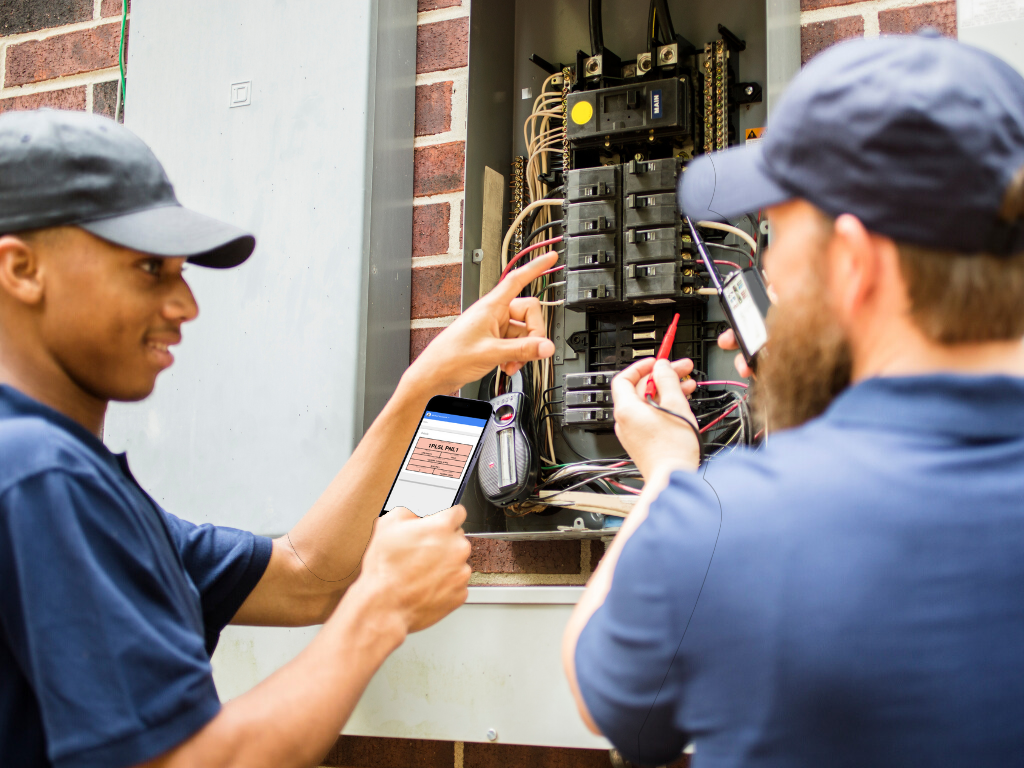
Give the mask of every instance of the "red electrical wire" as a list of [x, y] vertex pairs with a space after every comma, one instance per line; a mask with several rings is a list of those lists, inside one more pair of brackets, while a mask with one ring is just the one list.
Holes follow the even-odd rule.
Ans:
[[529, 246], [516, 254], [514, 258], [510, 260], [499, 278], [499, 282], [504, 279], [518, 261], [523, 256], [528, 253], [539, 249], [562, 241], [562, 236], [558, 236]]
[[555, 272], [560, 271], [565, 269], [565, 265], [559, 265], [561, 266], [554, 267], [541, 273], [541, 276], [550, 274]]
[[740, 403], [736, 403], [718, 417], [700, 429], [700, 433], [702, 434], [721, 421], [727, 416], [739, 407]]
[[641, 491], [618, 482], [613, 480], [609, 480], [610, 484], [614, 485], [614, 486], [627, 491], [633, 494], [640, 495]]
[[725, 260], [714, 260], [713, 264], [720, 265], [726, 265], [732, 267], [737, 270], [741, 270], [740, 266], [734, 262]]
[[716, 380], [714, 381], [704, 381], [696, 382], [698, 386], [725, 385], [729, 385], [747, 388], [750, 386], [745, 383], [736, 381]]

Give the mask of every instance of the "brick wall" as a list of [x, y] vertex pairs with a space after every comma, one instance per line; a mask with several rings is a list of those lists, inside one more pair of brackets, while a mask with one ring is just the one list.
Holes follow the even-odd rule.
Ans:
[[465, 154], [468, 72], [469, 0], [418, 0], [418, 12], [414, 188], [411, 357], [415, 357], [440, 330], [452, 322], [461, 310], [462, 250], [462, 217], [464, 197]]
[[801, 58], [803, 63], [828, 46], [845, 39], [862, 36], [871, 37], [881, 34], [912, 33], [925, 26], [931, 26], [950, 37], [957, 37], [956, 0], [942, 0], [935, 2], [928, 0], [880, 0], [865, 2], [853, 0], [801, 0]]
[[0, 0], [0, 111], [46, 107], [94, 112], [114, 118], [118, 89], [118, 47], [120, 42], [121, 0]]

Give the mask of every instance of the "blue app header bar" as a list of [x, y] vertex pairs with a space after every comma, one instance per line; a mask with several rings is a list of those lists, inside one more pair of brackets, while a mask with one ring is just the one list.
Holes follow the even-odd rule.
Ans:
[[440, 412], [433, 412], [427, 411], [425, 414], [425, 419], [461, 424], [477, 427], [483, 429], [486, 425], [486, 420]]

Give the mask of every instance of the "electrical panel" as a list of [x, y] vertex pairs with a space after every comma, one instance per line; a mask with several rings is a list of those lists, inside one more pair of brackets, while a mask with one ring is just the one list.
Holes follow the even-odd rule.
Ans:
[[[689, 161], [702, 154], [720, 151], [760, 137], [766, 119], [766, 6], [744, 0], [720, 4], [652, 0], [649, 4], [617, 0], [551, 0], [519, 0], [516, 5], [515, 92], [523, 97], [513, 110], [513, 156], [507, 170], [512, 191], [508, 213], [511, 246], [502, 256], [501, 269], [520, 253], [525, 260], [553, 249], [560, 256], [554, 270], [523, 293], [540, 298], [556, 353], [549, 362], [526, 366], [515, 379], [493, 374], [481, 381], [479, 398], [522, 389], [532, 400], [541, 468], [534, 494], [487, 517], [493, 535], [608, 531], [620, 522], [579, 503], [579, 492], [634, 497], [643, 483], [614, 434], [613, 376], [634, 362], [655, 355], [675, 315], [679, 315], [670, 358], [691, 358], [698, 387], [690, 405], [704, 435], [706, 455], [757, 442], [759, 436], [747, 404], [747, 382], [736, 380], [731, 354], [717, 349], [716, 338], [727, 326], [710, 278], [678, 210], [676, 189]], [[741, 268], [758, 268], [767, 233], [757, 211], [720, 229], [700, 226], [720, 279]], [[568, 40], [581, 42], [578, 27], [557, 23], [585, 9], [589, 15], [589, 45], [569, 48]], [[558, 501], [572, 490], [574, 502]]]

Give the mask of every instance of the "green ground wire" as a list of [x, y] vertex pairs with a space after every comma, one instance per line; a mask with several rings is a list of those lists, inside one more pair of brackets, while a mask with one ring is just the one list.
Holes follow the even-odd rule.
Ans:
[[122, 15], [119, 45], [119, 54], [118, 58], [120, 77], [120, 94], [119, 105], [124, 102], [126, 89], [126, 83], [124, 63], [125, 33], [129, 0], [122, 0]]

